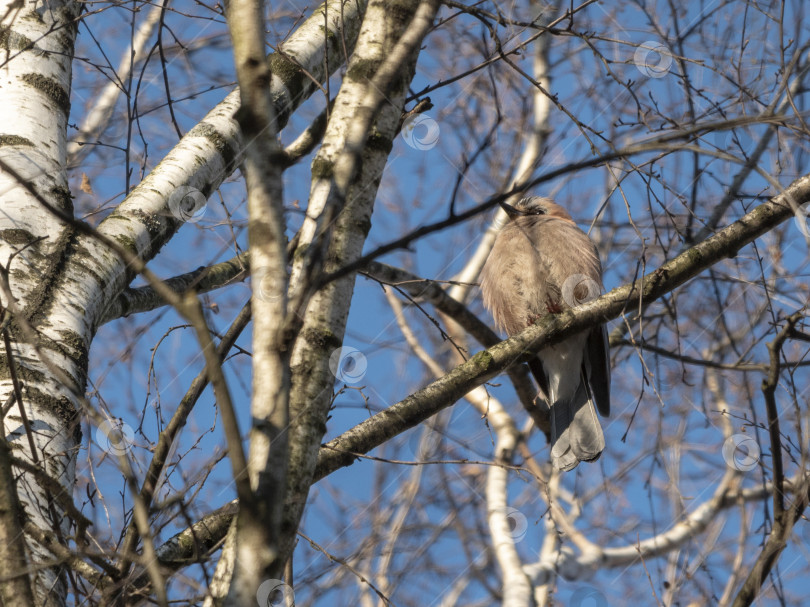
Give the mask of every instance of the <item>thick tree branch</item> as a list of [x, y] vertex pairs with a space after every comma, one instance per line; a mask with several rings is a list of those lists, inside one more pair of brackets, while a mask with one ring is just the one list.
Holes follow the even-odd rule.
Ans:
[[322, 478], [336, 469], [353, 463], [356, 453], [365, 453], [454, 403], [472, 388], [491, 379], [516, 362], [524, 360], [546, 346], [555, 344], [576, 333], [619, 316], [630, 306], [647, 305], [686, 282], [724, 258], [735, 256], [740, 249], [793, 215], [795, 208], [810, 200], [810, 176], [804, 176], [793, 183], [781, 194], [756, 208], [709, 239], [691, 248], [635, 282], [615, 289], [593, 301], [561, 314], [546, 317], [514, 337], [476, 355], [451, 371], [445, 376], [372, 417], [324, 445], [319, 456], [316, 478]]
[[[290, 387], [289, 340], [285, 333], [288, 284], [282, 170], [286, 158], [278, 140], [278, 122], [269, 86], [273, 73], [264, 58], [265, 40], [264, 5], [262, 0], [228, 0], [226, 10], [242, 104], [236, 116], [245, 146], [245, 167], [249, 218], [248, 233], [252, 280], [253, 338], [251, 414], [252, 421], [248, 467], [252, 497], [247, 504], [241, 494], [236, 533], [235, 567], [225, 564], [222, 570], [233, 570], [233, 578], [224, 604], [236, 607], [253, 601], [262, 582], [274, 576], [272, 567], [277, 560], [286, 561], [286, 556], [280, 555], [282, 513], [284, 505], [288, 458], [289, 392]], [[223, 552], [223, 559], [231, 559], [230, 552]]]
[[[187, 211], [191, 205], [195, 212], [244, 159], [244, 143], [234, 116], [240, 106], [240, 90], [234, 90], [197, 125], [191, 129], [175, 147], [98, 227], [101, 234], [123, 244], [144, 261], [152, 259], [189, 217]], [[278, 130], [285, 126], [291, 114], [318, 88], [312, 78], [320, 82], [342, 64], [344, 48], [353, 49], [366, 4], [361, 0], [322, 4], [283, 44], [280, 52], [271, 54], [267, 59], [273, 76], [268, 84], [274, 104]], [[87, 300], [85, 324], [96, 328], [103, 313], [90, 304], [98, 299], [100, 293], [115, 295], [122, 292], [133, 276], [132, 270], [113, 253], [93, 239], [83, 239], [78, 248], [86, 248], [86, 254], [70, 264], [66, 271], [66, 281], [86, 279], [88, 259], [94, 262], [95, 287], [82, 294]], [[72, 291], [60, 295], [66, 299], [77, 297]]]
[[[500, 342], [498, 335], [463, 304], [456, 300], [435, 281], [420, 278], [402, 269], [377, 262], [370, 262], [362, 273], [382, 283], [392, 285], [404, 290], [417, 300], [427, 301], [443, 314], [454, 321], [485, 347], [491, 347]], [[547, 437], [550, 430], [548, 408], [538, 405], [536, 401], [537, 391], [525, 365], [516, 365], [511, 367], [507, 371], [522, 405], [532, 418], [536, 425]]]
[[[244, 279], [248, 275], [248, 253], [242, 253], [228, 260], [206, 267], [202, 267], [187, 273], [163, 280], [165, 284], [174, 291], [179, 293], [192, 289], [199, 294], [207, 293]], [[152, 286], [143, 286], [124, 290], [106, 309], [101, 324], [134, 314], [152, 311], [168, 304]]]
[[[354, 274], [316, 290], [312, 278], [314, 268], [335, 269], [340, 260], [350, 261], [359, 257], [370, 226], [370, 219], [379, 183], [399, 125], [405, 95], [414, 71], [420, 43], [430, 27], [438, 4], [435, 0], [414, 1], [398, 3], [395, 11], [385, 2], [377, 1], [369, 4], [355, 52], [350, 62], [320, 149], [312, 164], [313, 177], [307, 210], [292, 268], [290, 302], [290, 332], [297, 335], [291, 361], [293, 369], [290, 412], [290, 459], [284, 529], [292, 531], [297, 529], [312, 482], [321, 441], [326, 428], [335, 376], [330, 360], [343, 340], [355, 279]], [[282, 554], [292, 554], [294, 536], [288, 536]]]

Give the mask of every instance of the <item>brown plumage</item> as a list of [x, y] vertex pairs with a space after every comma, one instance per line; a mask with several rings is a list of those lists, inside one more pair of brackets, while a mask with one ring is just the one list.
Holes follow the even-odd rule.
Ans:
[[[514, 207], [504, 204], [509, 220], [497, 237], [481, 275], [484, 304], [492, 313], [498, 327], [510, 336], [520, 332], [540, 317], [559, 312], [598, 297], [602, 290], [601, 266], [595, 245], [561, 206], [546, 198], [530, 197], [522, 200]], [[541, 394], [550, 408], [551, 426], [551, 457], [553, 465], [560, 470], [571, 470], [581, 461], [592, 461], [598, 458], [605, 446], [604, 437], [596, 412], [608, 416], [610, 407], [610, 375], [607, 334], [604, 325], [573, 336], [561, 343], [543, 349], [529, 365], [540, 387]]]

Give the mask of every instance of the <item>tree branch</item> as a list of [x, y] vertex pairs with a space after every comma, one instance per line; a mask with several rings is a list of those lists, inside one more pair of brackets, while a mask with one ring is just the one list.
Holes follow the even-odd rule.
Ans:
[[352, 464], [355, 453], [365, 453], [454, 403], [472, 388], [491, 379], [512, 365], [533, 355], [542, 348], [555, 344], [578, 332], [608, 321], [622, 314], [632, 301], [644, 307], [681, 285], [722, 259], [735, 256], [740, 249], [793, 215], [793, 209], [810, 200], [810, 176], [803, 176], [773, 199], [761, 205], [708, 239], [689, 249], [635, 282], [615, 289], [593, 301], [561, 314], [545, 317], [519, 334], [485, 351], [480, 352], [445, 376], [356, 426], [324, 445], [319, 456], [316, 478], [322, 478], [338, 468]]
[[773, 527], [766, 543], [734, 601], [733, 607], [749, 606], [756, 599], [767, 576], [778, 560], [789, 539], [793, 526], [807, 506], [810, 499], [810, 477], [804, 480], [794, 502], [789, 509], [785, 510], [784, 479], [779, 414], [775, 400], [775, 391], [778, 384], [781, 367], [780, 360], [783, 344], [794, 330], [795, 326], [805, 315], [801, 312], [797, 312], [788, 318], [787, 322], [774, 340], [767, 344], [771, 363], [767, 378], [762, 381], [762, 390], [766, 405], [769, 427], [773, 472]]

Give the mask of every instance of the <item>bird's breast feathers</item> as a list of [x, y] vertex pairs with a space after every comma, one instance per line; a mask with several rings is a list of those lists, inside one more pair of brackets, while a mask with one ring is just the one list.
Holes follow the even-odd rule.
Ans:
[[[590, 283], [592, 290], [601, 291], [601, 267], [596, 249], [590, 238], [571, 221], [546, 216], [527, 218], [509, 223], [499, 234], [482, 273], [482, 286], [485, 306], [492, 312], [498, 326], [510, 335], [520, 331], [537, 319], [550, 313], [558, 313], [582, 300], [574, 289], [582, 289], [582, 282]], [[574, 296], [564, 297], [569, 290]]]

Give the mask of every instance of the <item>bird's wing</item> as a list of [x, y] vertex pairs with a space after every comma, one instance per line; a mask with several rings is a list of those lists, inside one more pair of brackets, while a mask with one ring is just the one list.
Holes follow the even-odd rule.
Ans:
[[562, 300], [563, 291], [570, 279], [575, 279], [575, 284], [585, 278], [592, 280], [601, 288], [601, 265], [596, 247], [586, 234], [573, 223], [551, 217], [542, 225], [542, 229], [530, 233], [533, 245], [540, 263], [534, 266], [533, 271], [540, 274], [537, 279], [542, 280], [548, 292], [548, 296], [560, 304], [562, 308], [573, 307], [574, 302]]
[[555, 468], [562, 471], [567, 471], [576, 467], [580, 461], [592, 461], [597, 460], [605, 447], [604, 435], [595, 410], [591, 395], [583, 378], [572, 398], [566, 401], [561, 400], [553, 404], [550, 411], [551, 433], [551, 459]]
[[592, 329], [588, 336], [583, 363], [584, 376], [587, 382], [590, 393], [600, 413], [604, 416], [610, 416], [610, 373], [609, 344], [606, 325]]
[[528, 363], [529, 368], [539, 387], [540, 391], [540, 397], [548, 403], [549, 388], [547, 375], [539, 358], [532, 358]]

